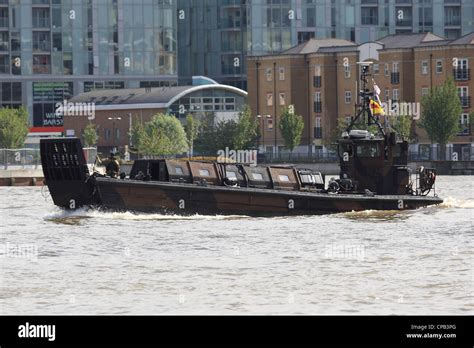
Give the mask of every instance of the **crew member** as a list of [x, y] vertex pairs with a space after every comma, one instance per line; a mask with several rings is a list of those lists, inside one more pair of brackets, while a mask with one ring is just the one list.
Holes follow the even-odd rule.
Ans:
[[106, 165], [106, 175], [111, 177], [114, 178], [118, 177], [120, 173], [120, 165], [113, 152], [111, 152]]

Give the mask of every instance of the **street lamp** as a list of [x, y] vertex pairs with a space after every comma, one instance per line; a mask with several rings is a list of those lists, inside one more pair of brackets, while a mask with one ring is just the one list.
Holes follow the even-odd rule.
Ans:
[[[270, 115], [265, 115], [263, 116], [259, 114], [259, 115], [256, 116], [259, 121], [259, 126], [261, 123], [261, 136], [259, 139], [259, 143], [258, 145], [260, 148], [260, 139], [261, 137], [261, 144], [263, 148], [265, 144], [264, 142], [265, 126], [265, 117], [267, 120], [272, 118], [272, 116]], [[265, 152], [264, 150], [263, 152]]]
[[116, 152], [115, 139], [116, 141], [115, 126], [115, 121], [119, 121], [123, 118], [119, 117], [108, 117], [108, 121], [109, 120], [113, 121], [113, 130], [112, 134], [113, 142], [113, 152]]

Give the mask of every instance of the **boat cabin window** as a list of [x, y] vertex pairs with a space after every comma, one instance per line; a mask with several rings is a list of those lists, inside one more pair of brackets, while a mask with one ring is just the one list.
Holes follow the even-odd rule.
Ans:
[[282, 182], [289, 182], [290, 180], [288, 176], [286, 175], [279, 175], [279, 180]]
[[208, 176], [210, 175], [208, 170], [206, 169], [200, 169], [199, 172], [200, 176]]
[[226, 177], [228, 178], [237, 179], [237, 176], [235, 172], [231, 171], [226, 171]]
[[263, 180], [263, 176], [259, 173], [252, 173], [252, 176], [254, 180], [261, 180], [259, 181]]
[[344, 153], [348, 153], [349, 157], [353, 157], [354, 153], [353, 145], [349, 143], [341, 143], [339, 147], [339, 156], [342, 157], [343, 157]]
[[176, 174], [178, 175], [182, 175], [183, 173], [183, 171], [181, 167], [176, 166], [175, 169]]
[[370, 143], [366, 144], [358, 144], [357, 147], [357, 155], [360, 157], [367, 157], [372, 158], [379, 157], [380, 155], [380, 151], [379, 147], [377, 143]]

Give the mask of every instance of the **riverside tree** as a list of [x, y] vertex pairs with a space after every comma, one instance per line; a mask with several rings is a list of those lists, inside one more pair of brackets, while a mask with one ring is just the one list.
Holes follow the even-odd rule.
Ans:
[[462, 107], [456, 86], [452, 78], [448, 78], [442, 86], [438, 86], [433, 89], [429, 95], [422, 98], [422, 107], [423, 111], [419, 125], [421, 128], [425, 129], [429, 137], [432, 142], [440, 144], [441, 153], [440, 154], [441, 159], [445, 159], [445, 149], [447, 142], [453, 138], [460, 130], [459, 118], [462, 111]]
[[186, 120], [185, 130], [187, 138], [188, 148], [188, 149], [190, 156], [193, 156], [193, 152], [194, 142], [198, 135], [200, 126], [200, 121], [195, 118], [191, 115], [187, 115]]
[[245, 105], [244, 109], [239, 112], [236, 128], [236, 131], [234, 137], [234, 141], [235, 149], [241, 149], [241, 150], [253, 148], [255, 147], [258, 134], [258, 124], [253, 117], [249, 105]]
[[18, 109], [4, 108], [0, 108], [0, 148], [13, 149], [22, 148], [29, 131], [28, 112], [26, 108], [22, 106]]
[[137, 122], [133, 130], [134, 143], [138, 151], [143, 154], [150, 156], [166, 156], [179, 154], [187, 151], [188, 145], [185, 130], [178, 119], [173, 116], [162, 114], [157, 114], [148, 122], [145, 123]]
[[85, 146], [88, 147], [94, 147], [97, 143], [98, 139], [97, 130], [97, 126], [91, 123], [89, 124], [88, 124], [84, 130], [83, 139], [84, 137]]
[[285, 146], [288, 149], [292, 152], [296, 146], [300, 144], [304, 125], [303, 117], [299, 115], [295, 114], [291, 107], [286, 107], [282, 112], [279, 124], [279, 128], [282, 136], [284, 140]]

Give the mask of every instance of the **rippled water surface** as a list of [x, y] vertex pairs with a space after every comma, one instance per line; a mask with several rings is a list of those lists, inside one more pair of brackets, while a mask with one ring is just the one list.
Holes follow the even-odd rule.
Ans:
[[438, 177], [437, 193], [446, 200], [441, 206], [402, 212], [380, 212], [372, 211], [325, 216], [280, 218], [214, 217], [197, 216], [189, 217], [84, 211], [65, 213], [55, 207], [41, 188], [0, 188], [0, 314], [349, 314], [474, 314], [473, 259], [474, 177]]

